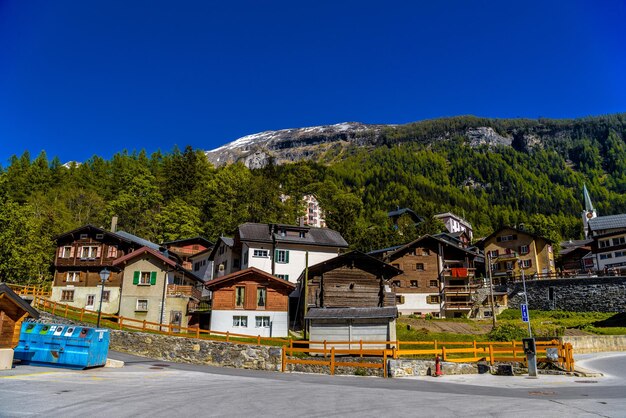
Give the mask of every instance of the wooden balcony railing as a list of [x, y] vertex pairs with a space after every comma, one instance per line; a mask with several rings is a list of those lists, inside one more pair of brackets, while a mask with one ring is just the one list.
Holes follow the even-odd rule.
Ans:
[[202, 296], [202, 292], [194, 287], [189, 285], [184, 285], [168, 284], [167, 291], [167, 296], [170, 297], [182, 296], [183, 297], [191, 297], [200, 300]]

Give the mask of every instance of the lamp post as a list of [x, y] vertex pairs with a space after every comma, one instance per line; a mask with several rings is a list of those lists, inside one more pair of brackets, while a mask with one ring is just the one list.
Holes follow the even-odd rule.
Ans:
[[104, 288], [104, 284], [108, 279], [110, 276], [110, 271], [105, 267], [104, 269], [100, 271], [99, 276], [100, 274], [101, 284], [101, 291], [99, 307], [98, 313], [97, 326], [99, 329], [100, 325], [101, 316]]

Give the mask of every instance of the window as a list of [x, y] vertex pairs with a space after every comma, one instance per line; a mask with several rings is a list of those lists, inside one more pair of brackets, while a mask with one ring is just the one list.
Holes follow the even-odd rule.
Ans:
[[396, 295], [396, 304], [403, 304], [405, 303], [405, 299], [404, 295]]
[[281, 279], [288, 281], [289, 279], [289, 275], [285, 274], [276, 274], [275, 276]]
[[513, 270], [514, 264], [515, 263], [511, 261], [507, 261], [505, 265], [506, 266], [506, 270]]
[[505, 235], [500, 237], [499, 236], [499, 241], [504, 242], [510, 241], [514, 240], [514, 235]]
[[304, 232], [306, 231], [300, 231], [299, 234], [299, 238], [305, 238], [306, 233]]
[[401, 287], [401, 281], [397, 280], [396, 280], [392, 282], [394, 287]]
[[520, 254], [528, 254], [529, 252], [529, 246], [527, 245], [522, 245], [519, 250], [520, 252]]
[[102, 240], [103, 238], [104, 240], [104, 234], [96, 234], [96, 239]]
[[116, 246], [109, 246], [108, 249], [107, 257], [110, 258], [117, 258], [117, 250], [118, 250]]
[[248, 258], [249, 254], [248, 251], [245, 251], [243, 257], [243, 264], [246, 265], [248, 264]]
[[95, 299], [95, 295], [93, 294], [91, 294], [87, 296], [87, 301], [86, 306], [93, 306], [94, 304]]
[[80, 234], [80, 239], [86, 239], [88, 238], [88, 234]]
[[622, 237], [624, 236], [621, 237], [613, 238], [612, 241], [613, 246], [626, 244], [626, 237]]
[[526, 259], [528, 260], [521, 260], [521, 264], [523, 268], [528, 268], [532, 266], [532, 263], [530, 259]]
[[418, 287], [418, 281], [416, 280], [411, 280], [410, 283], [410, 287]]
[[260, 249], [256, 249], [254, 250], [253, 251], [253, 257], [259, 257], [268, 258], [269, 256], [269, 252], [268, 250]]
[[425, 270], [424, 268], [424, 264], [422, 263], [417, 263], [416, 266], [416, 270], [420, 271], [424, 271]]
[[233, 327], [242, 327], [247, 328], [248, 317], [246, 316], [233, 316]]
[[106, 290], [102, 292], [102, 302], [109, 302], [110, 298], [110, 291]]
[[223, 255], [225, 251], [225, 247], [224, 245], [220, 245], [219, 250], [219, 254], [222, 255]]
[[491, 250], [493, 251], [489, 251], [489, 256], [490, 254], [491, 258], [497, 258], [499, 255], [499, 251], [497, 250]]
[[612, 257], [612, 253], [607, 253], [605, 254], [600, 254], [600, 259], [602, 260], [611, 259]]
[[74, 290], [62, 290], [61, 295], [61, 301], [73, 301], [74, 299]]
[[66, 282], [79, 282], [80, 276], [80, 272], [78, 271], [68, 271], [66, 275]]
[[615, 258], [622, 257], [626, 256], [626, 251], [616, 251], [614, 254]]
[[155, 271], [151, 272], [145, 271], [133, 271], [133, 285], [156, 285], [156, 280], [157, 272]]
[[68, 258], [72, 257], [72, 247], [70, 246], [64, 246], [65, 247], [62, 247], [60, 258]]
[[439, 304], [440, 302], [440, 300], [439, 295], [428, 295], [426, 301], [429, 304]]
[[233, 262], [233, 268], [240, 268], [240, 260], [238, 259], [234, 259]]
[[269, 328], [270, 326], [270, 317], [268, 316], [256, 316], [255, 319], [255, 324], [256, 328]]
[[200, 267], [200, 262], [195, 262], [194, 265], [194, 271], [199, 271]]
[[97, 246], [83, 246], [81, 249], [81, 259], [94, 259], [99, 256], [98, 255], [98, 251], [99, 247]]
[[430, 280], [429, 282], [429, 286], [432, 287], [438, 287], [438, 280]]
[[426, 249], [423, 249], [422, 251], [422, 255], [425, 256], [429, 256], [430, 254], [430, 250]]
[[136, 307], [136, 311], [142, 312], [146, 312], [148, 309], [148, 300], [146, 299], [137, 299]]
[[257, 307], [261, 308], [265, 308], [267, 299], [267, 292], [265, 287], [258, 287], [257, 290]]
[[599, 248], [605, 248], [610, 246], [610, 240], [606, 239], [608, 240], [599, 240], [598, 242]]
[[275, 253], [275, 261], [278, 263], [289, 263], [289, 251], [287, 250], [279, 250], [277, 249]]
[[236, 288], [235, 295], [235, 303], [236, 307], [240, 308], [244, 308], [245, 296], [245, 287], [241, 286], [237, 286]]

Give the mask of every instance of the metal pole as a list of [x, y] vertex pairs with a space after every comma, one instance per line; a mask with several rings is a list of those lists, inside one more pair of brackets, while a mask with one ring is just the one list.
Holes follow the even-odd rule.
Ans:
[[305, 253], [305, 265], [304, 288], [304, 294], [303, 317], [303, 336], [306, 341], [307, 337], [307, 324], [305, 319], [308, 309], [308, 293], [307, 295], [308, 289], [308, 257], [309, 255], [307, 250]]
[[491, 254], [488, 253], [488, 273], [490, 288], [490, 302], [491, 306], [492, 318], [493, 328], [495, 328], [497, 324], [496, 316], [494, 299], [493, 286], [492, 271]]
[[101, 290], [99, 308], [98, 313], [97, 324], [97, 328], [101, 327], [100, 326], [101, 315], [103, 298], [104, 286], [105, 281], [106, 279], [101, 278]]
[[525, 301], [526, 306], [528, 310], [528, 327], [529, 337], [532, 338], [532, 332], [530, 318], [530, 309], [528, 304], [528, 300], [525, 281], [525, 275], [522, 264], [520, 259], [520, 267], [522, 278], [523, 286]]

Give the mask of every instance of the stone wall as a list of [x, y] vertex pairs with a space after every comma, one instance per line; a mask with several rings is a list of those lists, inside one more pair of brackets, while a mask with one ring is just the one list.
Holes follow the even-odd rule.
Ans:
[[[423, 376], [434, 375], [435, 369], [435, 361], [429, 360], [420, 360], [392, 359], [388, 361], [388, 365], [389, 377]], [[444, 375], [474, 374], [478, 374], [478, 365], [475, 363], [463, 363], [441, 362], [442, 371]]]
[[[559, 310], [583, 312], [588, 311], [613, 312], [626, 312], [626, 277], [597, 277], [595, 278], [582, 278], [529, 281], [526, 284], [529, 308], [533, 309], [548, 310]], [[512, 283], [508, 285], [509, 303], [509, 308], [519, 309], [520, 304], [524, 303], [523, 287], [521, 283]], [[553, 300], [550, 300], [550, 288], [553, 289]]]
[[571, 343], [575, 354], [593, 353], [597, 352], [620, 351], [626, 351], [626, 335], [617, 335], [613, 336], [567, 336], [561, 337], [561, 341], [565, 343]]
[[[110, 349], [112, 350], [159, 360], [249, 369], [281, 371], [281, 347], [273, 347], [229, 343], [218, 341], [209, 341], [139, 332], [111, 330], [111, 336]], [[82, 325], [93, 328], [94, 324], [82, 323], [51, 315], [42, 311], [41, 321], [49, 323]]]

